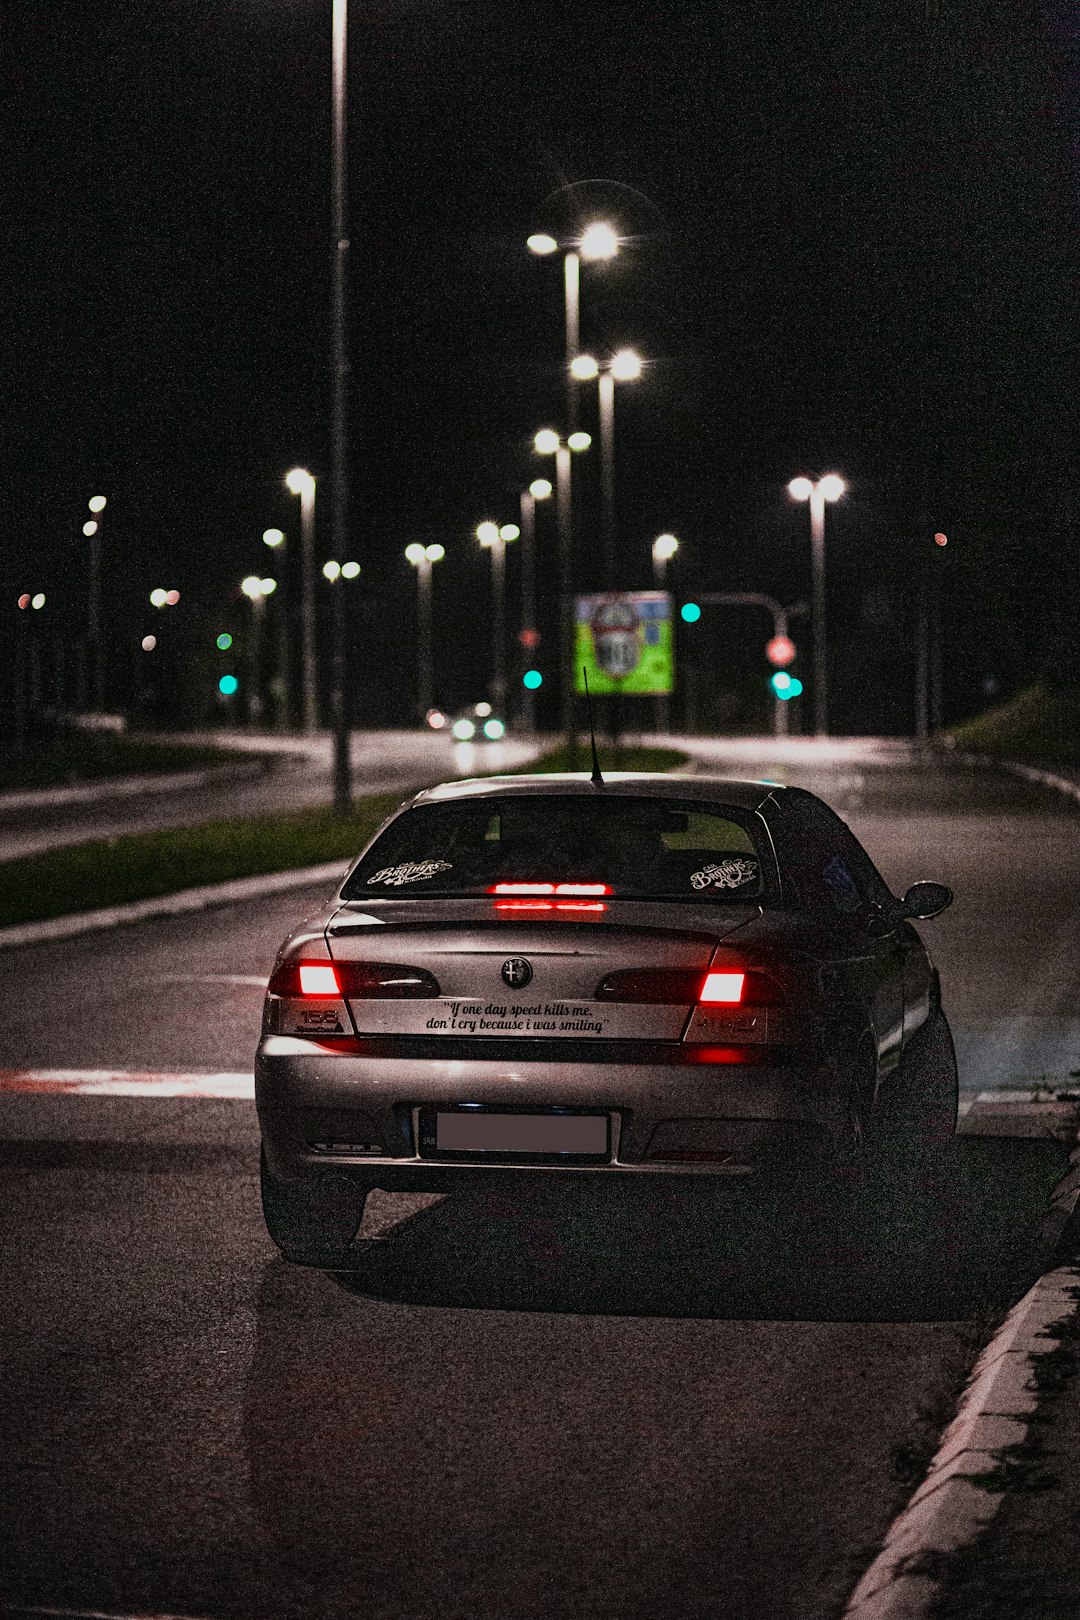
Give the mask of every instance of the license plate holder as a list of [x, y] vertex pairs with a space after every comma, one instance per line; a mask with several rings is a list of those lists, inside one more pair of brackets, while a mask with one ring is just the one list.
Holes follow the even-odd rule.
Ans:
[[498, 1109], [446, 1106], [421, 1109], [421, 1155], [427, 1158], [505, 1162], [552, 1163], [607, 1162], [611, 1155], [611, 1123], [609, 1114], [576, 1110]]

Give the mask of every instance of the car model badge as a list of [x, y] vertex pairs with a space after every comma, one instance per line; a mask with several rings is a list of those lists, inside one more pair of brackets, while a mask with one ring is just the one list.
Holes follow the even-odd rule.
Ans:
[[525, 958], [509, 958], [502, 964], [501, 977], [507, 986], [514, 989], [526, 987], [533, 978], [533, 971], [530, 963]]

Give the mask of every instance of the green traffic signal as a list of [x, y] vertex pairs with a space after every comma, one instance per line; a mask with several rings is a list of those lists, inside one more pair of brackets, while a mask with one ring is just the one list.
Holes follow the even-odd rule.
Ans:
[[682, 605], [680, 612], [682, 620], [688, 623], [695, 623], [700, 620], [702, 611], [700, 606], [694, 602], [687, 602]]

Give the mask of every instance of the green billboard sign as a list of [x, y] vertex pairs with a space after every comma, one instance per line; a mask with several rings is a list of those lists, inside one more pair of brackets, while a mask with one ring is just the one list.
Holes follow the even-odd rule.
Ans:
[[613, 592], [577, 597], [575, 617], [575, 687], [580, 694], [585, 692], [585, 673], [590, 694], [667, 695], [673, 691], [674, 649], [671, 596], [661, 591]]

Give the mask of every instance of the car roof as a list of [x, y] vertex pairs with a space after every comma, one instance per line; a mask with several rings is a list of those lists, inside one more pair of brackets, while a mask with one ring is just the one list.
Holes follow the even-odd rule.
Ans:
[[583, 772], [501, 776], [445, 782], [422, 792], [411, 802], [415, 805], [481, 798], [515, 796], [577, 796], [594, 799], [597, 795], [668, 797], [725, 804], [745, 810], [757, 810], [771, 795], [788, 791], [775, 782], [731, 779], [717, 776], [616, 772], [605, 775], [603, 787], [594, 786], [589, 775]]

